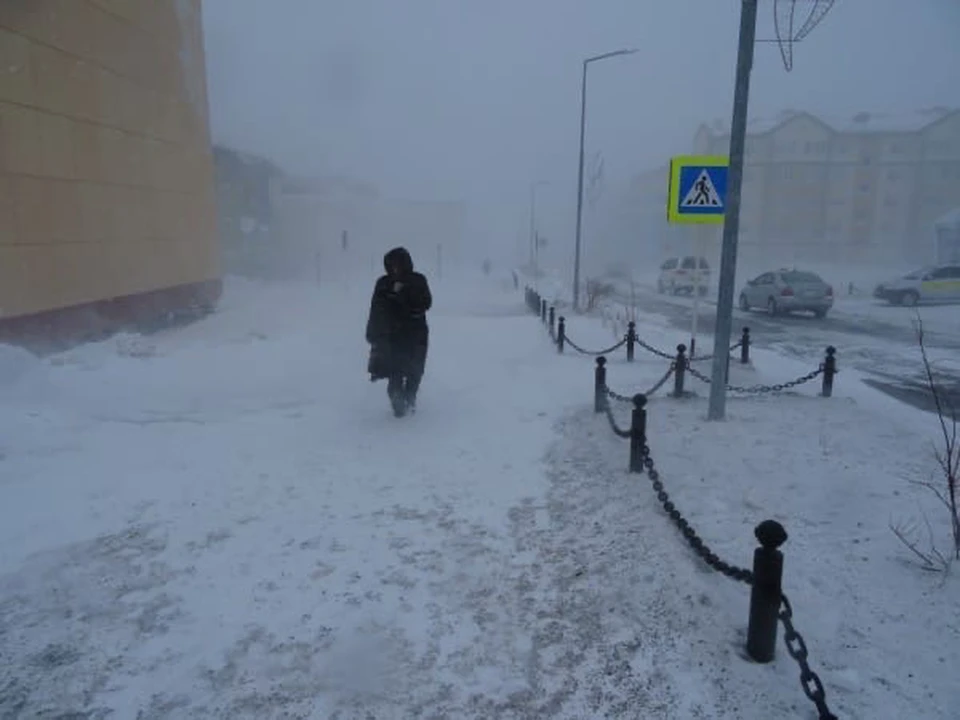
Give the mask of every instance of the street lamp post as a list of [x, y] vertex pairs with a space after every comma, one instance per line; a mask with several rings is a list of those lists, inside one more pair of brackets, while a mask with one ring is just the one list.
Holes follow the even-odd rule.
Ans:
[[535, 281], [538, 285], [539, 271], [539, 242], [536, 225], [536, 192], [537, 188], [548, 184], [547, 181], [541, 180], [531, 183], [530, 189], [530, 262], [533, 268]]
[[576, 221], [575, 250], [573, 288], [573, 308], [576, 312], [579, 308], [580, 263], [581, 255], [581, 237], [583, 193], [584, 157], [587, 70], [590, 63], [614, 57], [636, 53], [637, 49], [622, 49], [587, 58], [583, 61], [581, 93], [581, 108], [579, 150], [578, 191]]

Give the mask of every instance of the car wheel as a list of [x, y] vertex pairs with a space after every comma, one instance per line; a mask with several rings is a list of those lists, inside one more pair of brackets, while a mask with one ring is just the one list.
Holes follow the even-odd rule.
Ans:
[[767, 307], [768, 311], [771, 316], [777, 316], [779, 313], [779, 308], [775, 299], [771, 297], [768, 301]]
[[745, 294], [741, 294], [739, 298], [739, 307], [741, 311], [747, 312], [751, 309], [747, 298]]
[[827, 312], [828, 311], [820, 309], [822, 310], [815, 310], [814, 312], [814, 316], [818, 319], [823, 319], [827, 316]]
[[908, 307], [912, 307], [916, 306], [919, 301], [919, 295], [913, 291], [909, 291], [902, 294], [900, 298], [900, 304]]

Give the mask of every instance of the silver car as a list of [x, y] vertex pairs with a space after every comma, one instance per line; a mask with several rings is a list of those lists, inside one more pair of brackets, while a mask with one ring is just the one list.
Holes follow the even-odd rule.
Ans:
[[892, 304], [914, 306], [920, 303], [943, 303], [960, 302], [960, 265], [944, 265], [924, 268], [878, 285], [873, 292], [875, 297], [886, 300]]
[[772, 316], [797, 311], [810, 311], [818, 318], [823, 318], [832, 307], [834, 300], [833, 288], [814, 272], [791, 269], [781, 269], [776, 271], [766, 272], [747, 282], [739, 296], [739, 306], [741, 310], [748, 311], [754, 308], [766, 309]]

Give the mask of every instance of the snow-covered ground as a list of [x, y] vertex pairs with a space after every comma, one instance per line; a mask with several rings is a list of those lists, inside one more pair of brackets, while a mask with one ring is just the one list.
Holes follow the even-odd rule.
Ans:
[[[362, 336], [367, 290], [230, 282], [221, 311], [199, 324], [149, 337], [121, 337], [40, 361], [8, 347], [0, 353], [0, 717], [231, 718], [807, 718], [815, 716], [782, 644], [776, 662], [761, 667], [742, 659], [749, 589], [706, 569], [683, 543], [644, 477], [626, 474], [627, 448], [592, 411], [592, 361], [569, 352], [559, 357], [517, 292], [480, 282], [436, 286], [430, 358], [417, 416], [397, 420], [389, 414], [382, 384], [367, 381]], [[955, 718], [960, 696], [955, 677], [960, 655], [957, 580], [918, 570], [886, 526], [924, 507], [943, 551], [949, 532], [941, 510], [909, 484], [934, 473], [930, 417], [890, 407], [849, 372], [839, 376], [835, 398], [817, 398], [817, 380], [791, 395], [729, 400], [727, 422], [705, 423], [705, 386], [689, 383], [702, 397], [677, 402], [661, 391], [649, 403], [649, 444], [670, 494], [707, 543], [728, 562], [749, 565], [756, 522], [778, 518], [788, 529], [784, 586], [833, 710], [840, 718]], [[629, 365], [620, 351], [609, 360], [609, 385], [624, 394], [646, 389], [665, 372], [664, 362], [643, 352]], [[753, 367], [732, 366], [731, 382], [742, 385], [790, 379], [813, 368], [758, 349]], [[590, 319], [572, 318], [568, 334], [585, 347], [608, 345], [613, 331]], [[646, 341], [667, 349], [684, 339], [654, 316], [639, 328]], [[629, 408], [614, 409], [623, 425]]]

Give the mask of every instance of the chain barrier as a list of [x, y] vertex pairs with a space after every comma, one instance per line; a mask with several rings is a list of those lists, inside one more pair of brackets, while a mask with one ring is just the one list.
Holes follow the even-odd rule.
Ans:
[[565, 342], [576, 351], [582, 353], [580, 354], [595, 356], [606, 355], [618, 349], [627, 343], [627, 338], [625, 337], [614, 345], [601, 351], [589, 351], [579, 346], [575, 343], [567, 336], [565, 336]]
[[824, 687], [820, 678], [810, 667], [808, 661], [808, 651], [804, 640], [794, 626], [792, 620], [793, 614], [791, 605], [786, 595], [781, 593], [782, 605], [779, 617], [784, 627], [784, 642], [790, 655], [797, 663], [801, 669], [800, 679], [802, 688], [807, 698], [816, 706], [819, 716], [819, 720], [838, 720], [836, 715], [831, 712], [826, 704]]
[[707, 565], [732, 579], [752, 585], [753, 581], [752, 571], [731, 565], [722, 560], [710, 550], [689, 523], [675, 506], [665, 489], [650, 453], [649, 446], [643, 445], [643, 463], [655, 491], [664, 509], [676, 525], [693, 550]]
[[[667, 371], [644, 395], [648, 398], [664, 386], [672, 376], [675, 370], [675, 363], [672, 363]], [[633, 405], [633, 396], [622, 395], [612, 390], [608, 387], [604, 388], [607, 397], [621, 403]]]
[[673, 361], [675, 357], [674, 354], [666, 353], [647, 343], [638, 337], [634, 340], [639, 346], [651, 353], [664, 359]]
[[618, 426], [612, 413], [611, 404], [608, 402], [604, 402], [604, 411], [611, 428], [614, 433], [620, 438], [627, 439], [631, 437], [631, 432], [629, 429], [625, 430]]
[[605, 389], [608, 397], [615, 400], [619, 402], [632, 404], [633, 400], [631, 396], [622, 395], [612, 390], [607, 387]]
[[676, 367], [675, 361], [670, 366], [664, 376], [648, 390], [645, 394], [648, 398], [664, 386], [673, 375]]
[[[824, 371], [822, 364], [819, 368], [796, 379], [787, 382], [768, 385], [740, 386], [726, 385], [728, 391], [748, 394], [761, 394], [781, 392], [806, 383], [820, 376]], [[712, 379], [688, 364], [686, 370], [694, 377], [707, 384], [711, 384]]]

